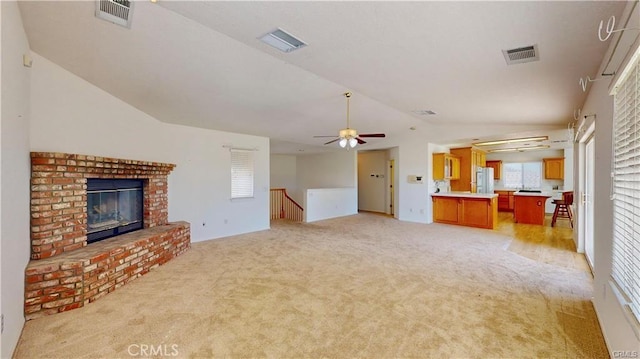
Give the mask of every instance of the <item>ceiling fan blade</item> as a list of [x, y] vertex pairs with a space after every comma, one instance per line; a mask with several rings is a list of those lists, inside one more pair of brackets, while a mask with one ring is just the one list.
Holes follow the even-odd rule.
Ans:
[[328, 135], [326, 136], [313, 136], [313, 138], [320, 138], [333, 137], [337, 137], [334, 135]]
[[356, 141], [357, 140], [359, 144], [364, 144], [367, 142], [363, 140], [359, 137], [356, 137]]
[[377, 133], [373, 134], [359, 134], [359, 137], [372, 137], [383, 138], [387, 136], [383, 133]]
[[325, 143], [324, 145], [330, 144], [335, 142], [341, 139], [339, 138], [337, 138], [335, 139]]

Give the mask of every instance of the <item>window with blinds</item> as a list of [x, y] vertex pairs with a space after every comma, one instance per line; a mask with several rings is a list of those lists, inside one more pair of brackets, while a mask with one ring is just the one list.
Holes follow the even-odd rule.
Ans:
[[618, 288], [622, 293], [622, 297], [637, 320], [640, 320], [640, 263], [640, 62], [637, 55], [635, 61], [630, 63], [626, 77], [622, 78], [614, 93], [613, 156], [613, 250], [612, 277]]
[[254, 151], [231, 149], [231, 198], [249, 198], [254, 196]]

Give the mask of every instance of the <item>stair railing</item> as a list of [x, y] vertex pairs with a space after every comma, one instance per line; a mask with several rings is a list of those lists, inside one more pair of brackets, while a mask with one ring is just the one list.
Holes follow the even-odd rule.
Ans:
[[294, 221], [303, 222], [303, 208], [294, 200], [288, 195], [285, 188], [272, 188], [270, 191], [270, 207], [271, 219], [289, 219]]

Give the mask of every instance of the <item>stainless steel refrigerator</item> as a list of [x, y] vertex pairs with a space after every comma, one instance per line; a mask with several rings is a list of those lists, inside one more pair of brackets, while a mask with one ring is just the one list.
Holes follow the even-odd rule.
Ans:
[[476, 183], [477, 193], [494, 193], [494, 169], [489, 167], [477, 167], [476, 178]]

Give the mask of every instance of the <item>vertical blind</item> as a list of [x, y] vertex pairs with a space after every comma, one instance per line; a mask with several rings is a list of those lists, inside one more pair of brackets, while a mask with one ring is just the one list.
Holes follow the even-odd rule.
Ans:
[[614, 96], [613, 153], [613, 252], [612, 275], [613, 279], [626, 297], [628, 304], [636, 319], [640, 320], [640, 62], [637, 57], [635, 62], [630, 64], [631, 70], [616, 89]]
[[246, 150], [230, 149], [231, 157], [231, 198], [244, 198], [253, 197], [254, 193], [254, 161], [253, 157], [254, 155], [253, 151]]

